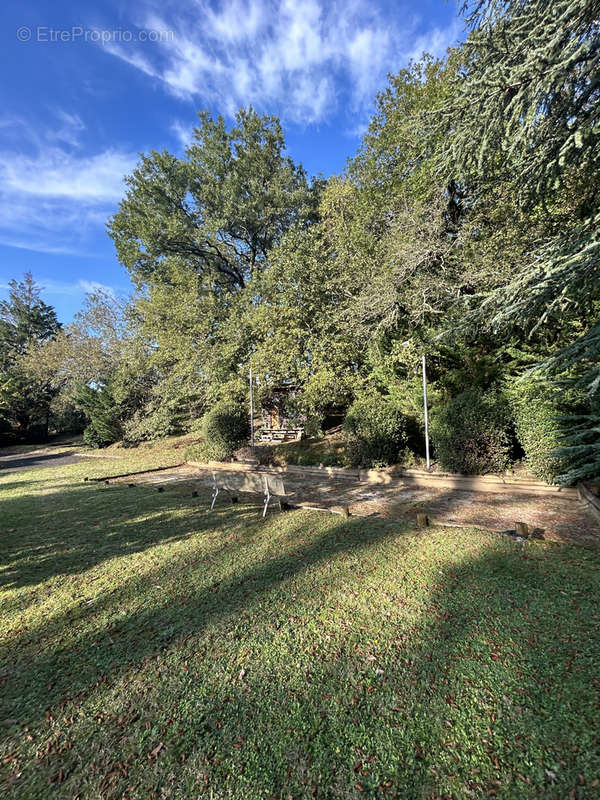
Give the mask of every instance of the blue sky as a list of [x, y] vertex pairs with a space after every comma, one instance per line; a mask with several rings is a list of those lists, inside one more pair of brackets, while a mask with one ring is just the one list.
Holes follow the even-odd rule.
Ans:
[[0, 297], [5, 296], [8, 280], [30, 270], [45, 288], [44, 299], [56, 307], [62, 321], [68, 321], [80, 306], [85, 292], [100, 284], [123, 294], [130, 289], [127, 273], [119, 264], [104, 225], [123, 194], [122, 176], [131, 171], [140, 152], [165, 148], [181, 154], [201, 107], [231, 118], [238, 106], [251, 103], [260, 111], [281, 115], [290, 155], [311, 173], [338, 173], [357, 148], [371, 112], [375, 93], [385, 86], [385, 77], [425, 51], [440, 55], [463, 36], [455, 0], [320, 2], [316, 0], [227, 0], [218, 3], [201, 0], [78, 3], [73, 0], [31, 0], [26, 4], [7, 1], [0, 12], [2, 38], [2, 93], [0, 109]]

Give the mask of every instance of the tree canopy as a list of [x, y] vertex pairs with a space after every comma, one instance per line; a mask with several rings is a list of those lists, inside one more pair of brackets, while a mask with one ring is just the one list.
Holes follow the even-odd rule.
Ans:
[[27, 372], [22, 363], [30, 351], [40, 344], [53, 339], [61, 329], [54, 310], [40, 298], [41, 287], [36, 284], [30, 272], [26, 273], [22, 281], [11, 280], [9, 284], [9, 298], [0, 302], [0, 435], [9, 440], [21, 438], [42, 438], [47, 435], [50, 402], [52, 398], [52, 388], [42, 379], [38, 379]]
[[235, 125], [228, 131], [222, 116], [214, 120], [207, 111], [199, 114], [200, 123], [183, 160], [164, 151], [142, 156], [140, 163], [127, 181], [128, 193], [108, 226], [119, 257], [136, 281], [168, 280], [167, 261], [174, 257], [183, 261], [198, 277], [202, 285], [228, 291], [242, 289], [257, 271], [264, 267], [270, 250], [290, 227], [303, 224], [311, 218], [313, 211], [311, 192], [304, 170], [284, 155], [283, 131], [277, 118], [259, 115], [252, 108], [237, 112]]
[[[131, 275], [136, 291], [124, 307], [109, 298], [95, 298], [69, 328], [19, 334], [25, 350], [38, 352], [38, 376], [57, 392], [103, 412], [102, 436], [119, 435], [131, 441], [202, 428], [201, 419], [211, 408], [245, 403], [248, 366], [259, 379], [257, 394], [266, 397], [281, 381], [294, 384], [296, 411], [312, 431], [360, 407], [365, 431], [391, 419], [418, 459], [423, 395], [417, 369], [426, 351], [438, 458], [452, 460], [455, 441], [470, 441], [473, 470], [523, 457], [542, 477], [572, 481], [600, 473], [599, 171], [600, 47], [598, 4], [592, 0], [474, 0], [463, 7], [468, 33], [466, 41], [437, 60], [427, 56], [392, 75], [375, 99], [375, 110], [360, 148], [341, 175], [312, 179], [288, 156], [280, 120], [249, 108], [240, 110], [231, 124], [202, 111], [191, 142], [182, 159], [166, 151], [145, 153], [127, 180], [127, 191], [108, 227], [119, 258]], [[470, 426], [456, 430], [465, 409], [471, 409]], [[533, 398], [539, 413], [533, 414], [525, 398]]]

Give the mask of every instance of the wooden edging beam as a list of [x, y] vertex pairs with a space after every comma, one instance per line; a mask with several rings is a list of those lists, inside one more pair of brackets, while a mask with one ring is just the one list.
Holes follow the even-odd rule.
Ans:
[[96, 482], [109, 481], [111, 480], [145, 474], [175, 469], [186, 465], [185, 461], [177, 464], [165, 467], [159, 467], [141, 470], [125, 473], [107, 476], [90, 478], [86, 477], [83, 481]]
[[587, 505], [589, 509], [596, 519], [596, 520], [600, 522], [600, 500], [584, 483], [580, 483], [577, 488], [580, 499]]
[[491, 493], [508, 493], [538, 495], [555, 494], [566, 498], [577, 499], [578, 494], [574, 487], [559, 487], [532, 480], [527, 481], [503, 480], [489, 476], [470, 476], [448, 473], [430, 473], [420, 470], [350, 470], [342, 468], [325, 467], [320, 468], [291, 465], [284, 467], [261, 467], [235, 462], [205, 462], [187, 461], [189, 466], [206, 470], [257, 471], [285, 475], [300, 475], [330, 479], [341, 479], [385, 487], [405, 487], [407, 484], [429, 488], [453, 489], [457, 491]]

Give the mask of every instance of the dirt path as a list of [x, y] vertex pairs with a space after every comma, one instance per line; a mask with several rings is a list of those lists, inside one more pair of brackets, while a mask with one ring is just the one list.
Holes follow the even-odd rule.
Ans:
[[[300, 505], [317, 505], [321, 507], [349, 506], [352, 513], [364, 515], [377, 514], [390, 519], [415, 520], [416, 512], [426, 512], [437, 524], [462, 525], [502, 531], [514, 529], [516, 521], [526, 522], [530, 527], [543, 529], [545, 539], [600, 546], [600, 527], [585, 505], [580, 500], [557, 493], [542, 495], [529, 495], [510, 493], [471, 492], [440, 488], [420, 488], [410, 484], [372, 485], [344, 480], [324, 480], [311, 476], [283, 475], [286, 488], [292, 495], [290, 501]], [[118, 480], [125, 483], [146, 484], [165, 487], [187, 486], [191, 488], [209, 487], [213, 484], [211, 471], [185, 466], [159, 472], [142, 474]]]

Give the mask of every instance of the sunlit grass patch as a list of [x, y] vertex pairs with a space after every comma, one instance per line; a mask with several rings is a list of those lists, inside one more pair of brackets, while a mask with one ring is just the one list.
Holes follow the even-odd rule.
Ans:
[[431, 529], [422, 532], [379, 519], [349, 519], [305, 512], [272, 513], [262, 522], [258, 504], [219, 505], [209, 514], [206, 497], [194, 498], [187, 491], [83, 483], [83, 477], [106, 475], [120, 462], [95, 462], [5, 476], [0, 479], [2, 615], [2, 770], [8, 797], [294, 797], [560, 797], [594, 797], [599, 793], [600, 757], [598, 750], [600, 556], [582, 548], [516, 542], [508, 537], [475, 531]]

